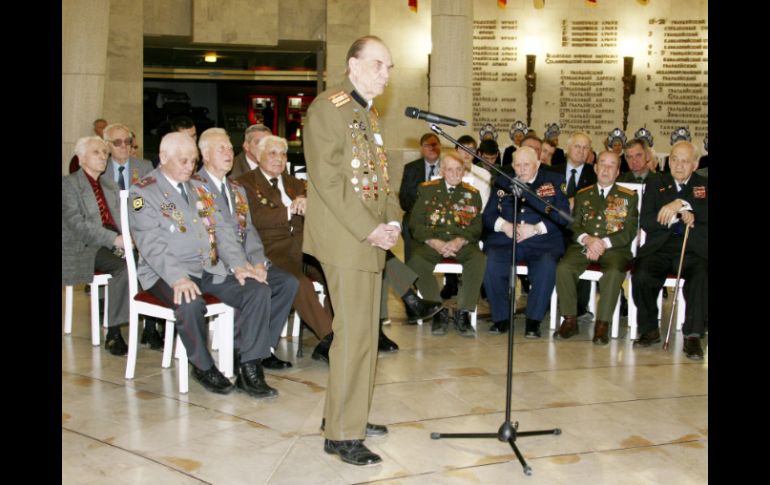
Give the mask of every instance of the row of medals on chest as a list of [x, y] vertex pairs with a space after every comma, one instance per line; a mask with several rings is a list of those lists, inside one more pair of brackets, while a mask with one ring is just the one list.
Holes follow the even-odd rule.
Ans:
[[[360, 193], [364, 199], [373, 197], [376, 201], [379, 195], [379, 191], [383, 190], [387, 191], [387, 179], [382, 182], [385, 187], [381, 186], [381, 182], [377, 173], [374, 158], [371, 153], [369, 140], [366, 131], [366, 125], [356, 115], [353, 122], [348, 125], [351, 130], [352, 144], [351, 151], [352, 155], [351, 166], [353, 170], [353, 174], [351, 180], [355, 192]], [[385, 172], [386, 154], [380, 145], [377, 145], [376, 150], [380, 165], [383, 169], [383, 178], [386, 178]], [[373, 130], [376, 134], [376, 126], [373, 119]], [[359, 168], [363, 173], [359, 176]]]

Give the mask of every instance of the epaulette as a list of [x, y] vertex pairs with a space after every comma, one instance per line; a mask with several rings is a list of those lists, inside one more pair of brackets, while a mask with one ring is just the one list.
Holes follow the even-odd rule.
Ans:
[[352, 99], [348, 93], [343, 90], [335, 93], [329, 96], [328, 99], [338, 108], [351, 101]]
[[576, 192], [576, 194], [582, 193], [587, 191], [595, 187], [595, 184], [588, 186], [581, 189]]
[[625, 194], [629, 195], [633, 195], [637, 192], [633, 190], [619, 185], [617, 187], [619, 191]]
[[208, 181], [200, 176], [199, 174], [192, 174], [191, 179], [191, 180], [195, 180], [202, 183], [208, 183]]
[[137, 187], [142, 188], [153, 184], [156, 182], [156, 178], [152, 176], [145, 176], [145, 177], [139, 180], [136, 184]]
[[444, 179], [438, 178], [440, 179], [436, 179], [429, 181], [423, 182], [419, 185], [422, 186], [432, 186], [437, 185]]
[[473, 193], [477, 193], [480, 191], [470, 184], [465, 182], [462, 182], [462, 186], [467, 190]]

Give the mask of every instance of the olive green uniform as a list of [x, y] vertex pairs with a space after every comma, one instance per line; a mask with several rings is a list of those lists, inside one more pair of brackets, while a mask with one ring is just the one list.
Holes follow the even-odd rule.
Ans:
[[486, 256], [477, 246], [482, 233], [481, 198], [477, 189], [467, 183], [461, 183], [450, 193], [443, 178], [423, 183], [418, 188], [417, 200], [410, 216], [409, 227], [413, 240], [417, 242], [413, 248], [412, 256], [407, 263], [419, 276], [416, 284], [424, 299], [441, 302], [440, 292], [433, 273], [434, 267], [445, 258], [424, 242], [431, 239], [446, 241], [461, 237], [469, 242], [457, 252], [456, 260], [463, 265], [462, 286], [458, 294], [458, 309], [473, 311], [477, 304], [486, 265]]
[[308, 200], [304, 231], [303, 251], [319, 259], [324, 271], [335, 316], [332, 325], [334, 337], [329, 353], [330, 368], [324, 415], [325, 419], [325, 438], [336, 441], [363, 439], [370, 409], [376, 369], [382, 272], [385, 262], [385, 251], [370, 244], [366, 238], [379, 224], [398, 220], [400, 216], [398, 205], [390, 189], [386, 158], [376, 110], [367, 108], [367, 103], [355, 90], [347, 78], [342, 85], [334, 87], [318, 95], [309, 108], [305, 132], [305, 153], [308, 169]]
[[570, 228], [573, 233], [573, 240], [562, 259], [557, 266], [556, 275], [556, 287], [559, 300], [559, 311], [562, 316], [577, 316], [577, 285], [579, 276], [591, 262], [584, 253], [584, 247], [577, 242], [577, 238], [584, 233], [592, 236], [609, 239], [611, 245], [597, 261], [601, 268], [603, 274], [599, 281], [601, 295], [597, 307], [596, 320], [610, 322], [618, 298], [628, 264], [632, 258], [631, 243], [637, 232], [638, 216], [638, 208], [636, 192], [614, 184], [605, 198], [600, 196], [599, 186], [595, 184], [584, 188], [576, 193], [573, 213], [574, 221]]

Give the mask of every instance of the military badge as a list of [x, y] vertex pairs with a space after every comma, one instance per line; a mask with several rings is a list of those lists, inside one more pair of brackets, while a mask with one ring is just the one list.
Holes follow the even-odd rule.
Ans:
[[567, 194], [567, 187], [565, 182], [563, 182], [560, 186], [560, 188], [562, 192], [566, 197]]
[[140, 211], [143, 207], [143, 200], [142, 196], [134, 198], [132, 204], [134, 211]]
[[501, 198], [505, 196], [505, 191], [504, 191], [501, 189], [500, 188], [497, 192], [497, 196]]
[[699, 199], [705, 199], [706, 197], [706, 190], [705, 186], [699, 186], [697, 187], [693, 187], [693, 194], [694, 198]]
[[353, 160], [352, 158], [351, 164], [352, 168], [357, 169], [360, 167], [361, 163], [359, 159], [355, 158]]
[[538, 187], [537, 191], [537, 195], [542, 198], [543, 197], [550, 197], [555, 196], [555, 189], [552, 183], [549, 182]]

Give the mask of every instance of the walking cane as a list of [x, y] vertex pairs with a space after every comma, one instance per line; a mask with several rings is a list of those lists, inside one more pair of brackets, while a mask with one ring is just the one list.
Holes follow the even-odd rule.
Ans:
[[682, 246], [676, 281], [674, 289], [674, 301], [670, 315], [668, 328], [665, 340], [663, 344], [663, 350], [668, 350], [671, 331], [673, 324], [673, 318], [676, 313], [678, 301], [678, 296], [682, 269], [686, 245], [689, 233], [690, 226], [686, 225]]

